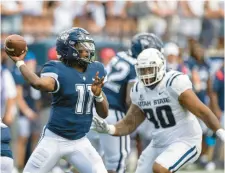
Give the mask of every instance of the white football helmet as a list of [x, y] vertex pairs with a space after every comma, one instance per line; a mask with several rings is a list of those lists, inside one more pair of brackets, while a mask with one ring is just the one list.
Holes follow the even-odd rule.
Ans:
[[142, 81], [145, 86], [150, 86], [158, 82], [162, 79], [166, 72], [166, 62], [164, 56], [159, 50], [153, 48], [149, 48], [142, 51], [137, 58], [137, 62], [135, 66], [136, 73], [139, 80]]

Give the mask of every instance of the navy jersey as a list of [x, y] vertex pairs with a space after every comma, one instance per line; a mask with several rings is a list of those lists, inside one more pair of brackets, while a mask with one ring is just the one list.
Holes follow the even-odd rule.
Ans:
[[224, 69], [222, 68], [216, 72], [216, 74], [215, 78], [213, 82], [213, 91], [217, 93], [218, 97], [218, 103], [221, 110], [224, 111]]
[[44, 66], [41, 73], [41, 77], [48, 76], [53, 77], [56, 81], [57, 86], [52, 94], [52, 98], [51, 109], [50, 117], [46, 127], [53, 132], [65, 138], [73, 140], [78, 139], [84, 136], [89, 130], [91, 125], [93, 114], [92, 116], [93, 98], [93, 94], [91, 91], [91, 86], [94, 80], [97, 70], [100, 78], [107, 75], [102, 64], [98, 62], [94, 62], [89, 64], [85, 72], [79, 72], [75, 69], [64, 64], [60, 61], [48, 61]]
[[207, 82], [210, 77], [210, 67], [207, 62], [205, 62], [201, 64], [199, 64], [196, 60], [192, 59], [189, 59], [191, 60], [187, 63], [189, 63], [189, 67], [191, 71], [194, 70], [196, 70], [198, 72], [201, 83], [201, 90], [197, 92], [196, 93], [196, 94], [200, 100], [204, 103], [206, 103], [207, 89]]
[[113, 109], [115, 109], [124, 112], [126, 111], [125, 98], [126, 100], [126, 88], [128, 83], [131, 82], [135, 82], [136, 78], [136, 74], [134, 66], [135, 62], [136, 64], [136, 59], [134, 59], [126, 54], [126, 52], [120, 52], [114, 57], [113, 57], [109, 64], [108, 64], [106, 68], [108, 76], [108, 79], [104, 86], [104, 91], [107, 97], [109, 103], [109, 107]]

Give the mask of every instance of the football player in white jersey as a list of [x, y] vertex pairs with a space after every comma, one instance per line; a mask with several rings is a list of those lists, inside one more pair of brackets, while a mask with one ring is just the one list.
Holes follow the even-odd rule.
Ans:
[[142, 153], [139, 159], [136, 173], [150, 172], [151, 173], [172, 173], [177, 171], [184, 165], [195, 162], [200, 155], [201, 149], [202, 131], [196, 117], [202, 119], [205, 124], [216, 133], [217, 136], [223, 141], [225, 141], [225, 131], [222, 129], [218, 120], [211, 110], [201, 102], [192, 90], [192, 84], [188, 77], [188, 76], [176, 71], [172, 71], [166, 72], [165, 59], [162, 53], [156, 49], [150, 48], [144, 50], [138, 57], [135, 67], [139, 81], [135, 83], [130, 93], [131, 97], [132, 103], [126, 115], [126, 117], [114, 125], [109, 125], [102, 119], [95, 117], [92, 125], [92, 129], [102, 133], [107, 133], [114, 136], [121, 136], [129, 134], [135, 130], [146, 118], [153, 123], [154, 127], [152, 134], [152, 141]]

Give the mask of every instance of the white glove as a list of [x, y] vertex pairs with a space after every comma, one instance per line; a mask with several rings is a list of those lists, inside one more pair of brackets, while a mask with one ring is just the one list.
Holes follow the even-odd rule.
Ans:
[[113, 125], [106, 124], [108, 123], [103, 119], [99, 118], [101, 117], [95, 116], [94, 115], [91, 127], [91, 131], [92, 130], [96, 131], [100, 133], [105, 133], [113, 135], [115, 132], [115, 126]]
[[216, 131], [216, 135], [224, 142], [225, 142], [225, 130], [224, 129], [220, 129]]

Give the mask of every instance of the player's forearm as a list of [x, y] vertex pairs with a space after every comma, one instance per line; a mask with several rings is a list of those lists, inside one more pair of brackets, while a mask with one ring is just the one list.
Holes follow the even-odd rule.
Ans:
[[207, 107], [208, 108], [206, 108], [203, 110], [199, 112], [199, 116], [198, 116], [207, 126], [208, 127], [215, 132], [219, 129], [221, 128], [219, 120], [217, 118], [213, 112]]
[[113, 125], [115, 126], [115, 134], [114, 132], [113, 136], [124, 136], [129, 134], [133, 132], [137, 127], [133, 125], [133, 122], [127, 122], [123, 120], [119, 121], [117, 124]]
[[20, 71], [23, 76], [33, 87], [37, 89], [41, 89], [40, 78], [34, 73], [30, 71], [26, 65], [23, 65], [19, 67]]
[[120, 136], [127, 135], [131, 133], [145, 120], [145, 116], [144, 114], [136, 105], [132, 104], [131, 105], [125, 117], [113, 126], [115, 126], [115, 133], [112, 135], [116, 136]]
[[106, 118], [108, 115], [108, 111], [109, 107], [107, 99], [104, 93], [102, 94], [103, 100], [104, 101], [98, 102], [99, 101], [94, 102], [97, 103], [95, 105], [97, 114], [102, 118]]
[[210, 129], [214, 131], [219, 138], [224, 142], [225, 142], [225, 130], [221, 128], [220, 124], [218, 120], [211, 110], [208, 108], [209, 109], [203, 112], [202, 110], [201, 116], [199, 116]]

